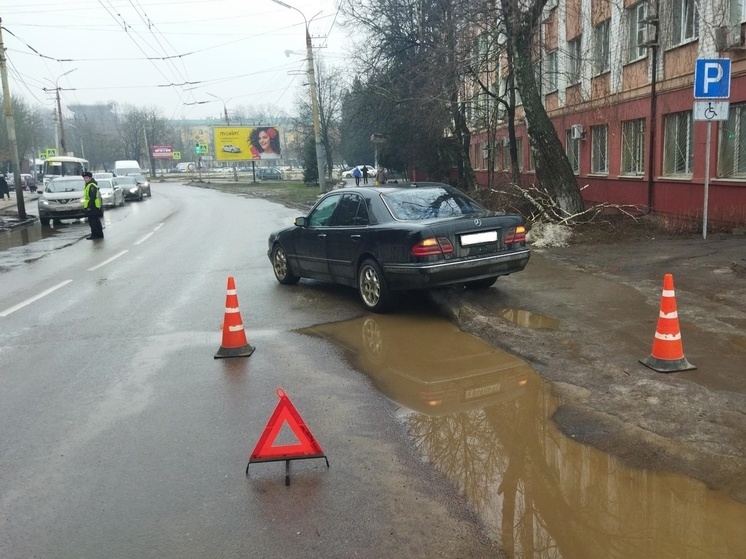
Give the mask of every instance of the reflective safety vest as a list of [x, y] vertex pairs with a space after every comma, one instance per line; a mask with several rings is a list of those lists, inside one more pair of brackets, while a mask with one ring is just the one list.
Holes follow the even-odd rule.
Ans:
[[[94, 183], [90, 182], [84, 186], [83, 207], [88, 210], [90, 203], [90, 187]], [[100, 189], [96, 183], [96, 191], [97, 193], [95, 201], [95, 206], [98, 210], [102, 208], [102, 200], [101, 196]]]

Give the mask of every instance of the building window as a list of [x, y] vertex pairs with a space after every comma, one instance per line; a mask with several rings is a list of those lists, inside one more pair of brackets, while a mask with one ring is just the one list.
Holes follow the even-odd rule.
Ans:
[[594, 73], [597, 75], [610, 71], [610, 37], [609, 32], [610, 20], [608, 19], [595, 27], [593, 31], [594, 45]]
[[581, 38], [580, 37], [568, 42], [568, 83], [571, 85], [579, 83], [581, 78], [582, 59], [581, 44]]
[[558, 61], [557, 58], [557, 50], [555, 50], [546, 54], [546, 69], [545, 82], [547, 85], [546, 93], [550, 93], [558, 89], [557, 80], [558, 67], [557, 66]]
[[670, 114], [665, 117], [663, 174], [667, 176], [688, 176], [692, 175], [693, 155], [693, 123], [691, 110]]
[[524, 167], [523, 160], [523, 142], [522, 138], [516, 138], [516, 145], [517, 159], [518, 167], [519, 171], [523, 171]]
[[628, 52], [628, 61], [631, 62], [645, 57], [646, 51], [644, 44], [647, 40], [648, 27], [648, 23], [644, 21], [647, 16], [647, 1], [643, 0], [627, 10], [628, 21], [629, 25], [628, 32], [629, 39]]
[[601, 174], [608, 174], [608, 125], [591, 126], [592, 149], [592, 158], [591, 163], [592, 173]]
[[622, 122], [622, 166], [621, 175], [641, 176], [644, 174], [645, 146], [645, 119], [637, 119], [633, 120]]
[[728, 178], [742, 178], [746, 176], [746, 104], [730, 105], [728, 120], [720, 124], [720, 136], [718, 160], [718, 176]]
[[579, 157], [580, 139], [572, 139], [572, 135], [571, 130], [566, 130], [566, 153], [574, 173], [579, 175], [580, 171], [580, 159]]
[[536, 166], [535, 160], [534, 153], [533, 149], [531, 148], [530, 141], [529, 142], [529, 162], [528, 171], [533, 172], [535, 172]]
[[671, 45], [674, 46], [682, 44], [698, 37], [699, 33], [699, 17], [696, 7], [695, 0], [672, 0], [671, 12], [672, 18], [671, 41]]

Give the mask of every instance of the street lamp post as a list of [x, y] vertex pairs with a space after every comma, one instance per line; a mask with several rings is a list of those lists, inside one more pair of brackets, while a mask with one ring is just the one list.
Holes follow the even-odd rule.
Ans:
[[[206, 94], [219, 100], [223, 103], [225, 124], [229, 127], [230, 123], [226, 104], [228, 102], [224, 100], [220, 97], [210, 93]], [[234, 160], [232, 164], [234, 177], [234, 182], [238, 182], [238, 179], [236, 163]], [[215, 150], [215, 154], [217, 157], [217, 150]], [[230, 99], [227, 100], [230, 101]]]
[[326, 193], [324, 149], [321, 140], [321, 133], [319, 115], [319, 110], [314, 66], [312, 42], [309, 30], [309, 22], [301, 10], [279, 0], [271, 0], [275, 3], [287, 8], [292, 9], [300, 13], [304, 20], [306, 32], [306, 43], [307, 63], [313, 118], [314, 133], [318, 175], [320, 193]]

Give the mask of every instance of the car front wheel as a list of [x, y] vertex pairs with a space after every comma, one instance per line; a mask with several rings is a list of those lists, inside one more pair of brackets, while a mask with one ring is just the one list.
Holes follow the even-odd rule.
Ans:
[[360, 297], [365, 307], [372, 312], [381, 313], [385, 312], [390, 307], [392, 300], [392, 296], [379, 265], [373, 259], [367, 259], [361, 265], [358, 272], [358, 286]]
[[298, 283], [300, 278], [292, 273], [288, 261], [287, 255], [284, 249], [281, 245], [275, 245], [272, 252], [272, 262], [273, 270], [277, 280], [284, 285], [292, 285]]

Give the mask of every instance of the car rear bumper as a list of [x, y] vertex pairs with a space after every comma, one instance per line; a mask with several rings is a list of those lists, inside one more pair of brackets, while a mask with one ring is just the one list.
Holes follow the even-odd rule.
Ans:
[[430, 263], [393, 264], [383, 264], [383, 270], [390, 289], [395, 290], [416, 289], [450, 285], [522, 271], [528, 263], [531, 251], [527, 248], [506, 253], [459, 260]]

